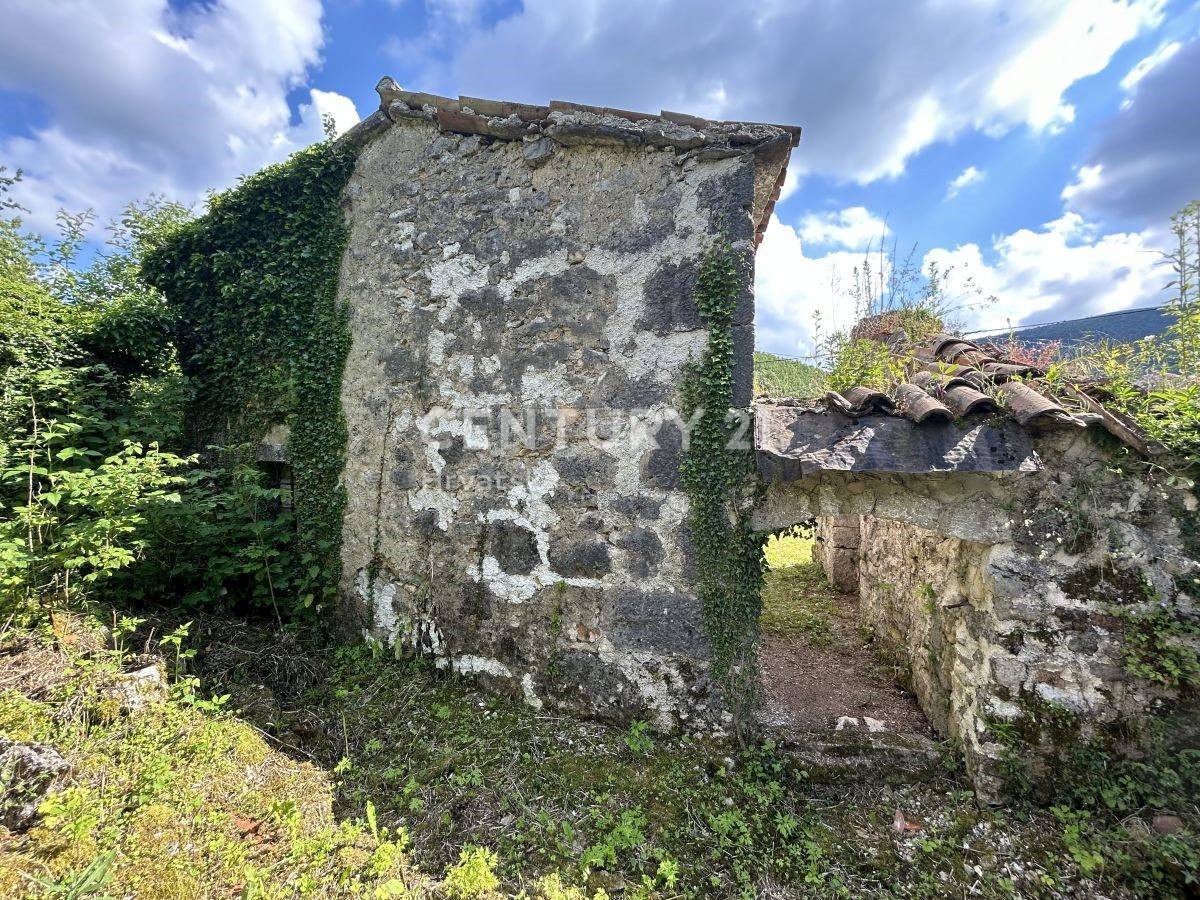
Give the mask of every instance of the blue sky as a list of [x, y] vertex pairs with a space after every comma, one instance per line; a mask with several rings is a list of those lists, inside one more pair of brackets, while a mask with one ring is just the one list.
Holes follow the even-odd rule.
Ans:
[[864, 0], [423, 0], [5, 0], [5, 29], [0, 35], [0, 164], [27, 172], [20, 194], [31, 228], [50, 230], [58, 207], [94, 209], [103, 222], [126, 202], [156, 192], [189, 202], [319, 137], [321, 113], [332, 113], [342, 129], [376, 108], [373, 86], [383, 73], [414, 89], [541, 102], [556, 98], [638, 109], [678, 109], [715, 117], [799, 123], [805, 135], [792, 156], [789, 189], [759, 253], [757, 282], [759, 346], [794, 356], [810, 352], [817, 313], [825, 329], [847, 326], [854, 313], [841, 290], [865, 251], [883, 238], [916, 251], [917, 263], [952, 268], [951, 288], [968, 302], [958, 316], [970, 328], [1061, 319], [1161, 301], [1165, 272], [1156, 265], [1169, 213], [1200, 195], [1200, 5], [1192, 0], [970, 0], [884, 3]]

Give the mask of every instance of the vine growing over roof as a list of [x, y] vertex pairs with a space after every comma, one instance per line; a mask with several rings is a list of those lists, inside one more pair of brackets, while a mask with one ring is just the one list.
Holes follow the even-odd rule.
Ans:
[[276, 425], [289, 425], [288, 452], [294, 475], [297, 540], [303, 577], [293, 599], [294, 610], [319, 608], [331, 600], [338, 586], [344, 489], [339, 485], [347, 434], [340, 403], [341, 376], [350, 342], [346, 313], [336, 303], [339, 266], [349, 236], [339, 202], [355, 161], [355, 148], [326, 140], [240, 181], [237, 187], [211, 197], [207, 214], [179, 228], [144, 261], [145, 276], [179, 310], [178, 344], [181, 364], [191, 390], [188, 427], [193, 444], [250, 447]]

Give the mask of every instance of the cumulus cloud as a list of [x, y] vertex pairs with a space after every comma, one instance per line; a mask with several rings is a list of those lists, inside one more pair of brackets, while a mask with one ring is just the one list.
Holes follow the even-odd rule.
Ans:
[[[1002, 329], [1009, 326], [1082, 317], [1137, 306], [1155, 305], [1165, 301], [1164, 285], [1168, 274], [1160, 264], [1161, 231], [1103, 234], [1077, 214], [1069, 213], [1036, 229], [1023, 229], [997, 238], [985, 249], [974, 243], [928, 251], [921, 263], [925, 273], [934, 265], [949, 274], [947, 292], [964, 303], [953, 314], [966, 329]], [[758, 252], [756, 263], [757, 344], [762, 349], [791, 356], [812, 354], [817, 320], [825, 334], [852, 326], [858, 313], [847, 294], [855, 268], [863, 263], [863, 253], [843, 250], [806, 256], [803, 233], [773, 217]]]
[[1083, 317], [1135, 306], [1155, 305], [1165, 300], [1163, 288], [1167, 275], [1159, 263], [1159, 235], [1153, 232], [1100, 233], [1076, 213], [1069, 213], [1036, 229], [1022, 229], [994, 240], [990, 263], [978, 245], [969, 243], [953, 249], [935, 249], [926, 255], [924, 264], [936, 263], [943, 269], [954, 267], [952, 289], [961, 289], [962, 281], [969, 275], [984, 293], [995, 297], [984, 305], [963, 310], [962, 315], [973, 328], [994, 328]]
[[[834, 331], [848, 329], [855, 321], [856, 311], [852, 302], [848, 302], [845, 289], [852, 280], [854, 269], [863, 263], [862, 250], [841, 249], [814, 256], [806, 255], [804, 242], [808, 239], [801, 232], [773, 215], [756, 255], [755, 268], [756, 315], [756, 344], [761, 349], [789, 356], [805, 356], [813, 353], [818, 327], [825, 336]], [[881, 225], [883, 221], [862, 210], [869, 218]]]
[[861, 206], [856, 206], [837, 211], [806, 214], [801, 221], [799, 232], [801, 238], [809, 243], [840, 247], [854, 250], [867, 248], [874, 242], [882, 240], [890, 233], [885, 221]]
[[926, 147], [973, 128], [997, 135], [1016, 126], [1056, 129], [1074, 117], [1064, 92], [1080, 79], [1102, 70], [1121, 46], [1162, 19], [1163, 0], [1071, 0], [1053, 5], [1037, 0], [979, 0], [969, 4], [936, 2], [884, 4], [863, 0], [833, 4], [817, 1], [656, 0], [634, 4], [619, 0], [527, 0], [518, 11], [496, 22], [460, 29], [447, 47], [451, 58], [424, 60], [422, 87], [542, 102], [551, 96], [636, 109], [681, 109], [704, 115], [802, 124], [806, 134], [794, 159], [797, 174], [816, 173], [865, 183], [903, 172], [907, 159]]
[[319, 61], [323, 39], [320, 0], [264, 0], [254, 3], [215, 3], [178, 10], [166, 0], [108, 0], [104, 3], [18, 1], [5, 5], [5, 27], [0, 33], [0, 87], [36, 96], [50, 111], [49, 123], [0, 141], [0, 162], [27, 172], [17, 198], [32, 211], [31, 226], [50, 229], [56, 208], [94, 208], [103, 220], [116, 214], [125, 203], [155, 191], [187, 203], [322, 136], [322, 114], [330, 114], [342, 130], [358, 119], [351, 100], [330, 92], [312, 90], [294, 122], [287, 101], [288, 92], [304, 85], [307, 70]]
[[964, 189], [983, 180], [985, 176], [985, 172], [972, 165], [966, 168], [950, 182], [947, 190], [946, 199], [951, 199], [955, 197]]
[[1200, 196], [1200, 116], [1195, 113], [1200, 107], [1200, 38], [1169, 54], [1155, 54], [1155, 63], [1134, 67], [1139, 74], [1131, 83], [1131, 101], [1099, 128], [1098, 139], [1078, 172], [1077, 180], [1063, 192], [1069, 207], [1091, 219], [1111, 219], [1151, 227], [1163, 224], [1169, 215]]

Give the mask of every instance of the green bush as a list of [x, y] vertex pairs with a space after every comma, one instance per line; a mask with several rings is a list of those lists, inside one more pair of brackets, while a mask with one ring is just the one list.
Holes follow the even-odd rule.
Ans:
[[827, 376], [818, 367], [757, 350], [754, 354], [754, 371], [755, 393], [778, 397], [810, 398], [821, 397], [827, 389]]
[[[131, 324], [122, 331], [129, 340], [117, 341], [112, 327], [123, 311], [154, 304], [135, 279], [136, 263], [103, 256], [83, 271], [72, 268], [88, 220], [65, 216], [63, 240], [51, 248], [21, 233], [19, 218], [0, 220], [0, 437], [0, 606], [4, 611], [31, 614], [43, 606], [80, 602], [98, 584], [138, 561], [149, 543], [148, 518], [157, 507], [179, 503], [185, 458], [160, 446], [157, 439], [167, 428], [171, 391], [147, 378], [149, 371], [169, 380], [170, 350]], [[88, 347], [104, 346], [110, 360], [128, 350], [123, 373]]]
[[[90, 217], [61, 215], [61, 239], [50, 243], [23, 233], [19, 217], [0, 218], [0, 612], [35, 616], [53, 608], [106, 599], [273, 607], [279, 617], [301, 607], [301, 582], [312, 577], [312, 562], [303, 563], [297, 554], [295, 522], [255, 465], [245, 463], [246, 448], [206, 454], [213, 463], [202, 470], [185, 448], [182, 422], [191, 384], [180, 371], [174, 341], [178, 315], [159, 292], [142, 284], [142, 260], [148, 250], [187, 221], [186, 209], [153, 200], [130, 206], [114, 228], [114, 240], [85, 267], [78, 262]], [[0, 180], [0, 208], [11, 209], [2, 199], [10, 179]]]

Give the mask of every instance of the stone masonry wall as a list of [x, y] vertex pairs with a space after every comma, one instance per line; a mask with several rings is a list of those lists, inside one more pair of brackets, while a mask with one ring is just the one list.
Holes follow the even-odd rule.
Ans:
[[[827, 475], [769, 488], [760, 510], [760, 525], [803, 521], [814, 516], [862, 515], [858, 572], [864, 616], [882, 650], [898, 660], [931, 723], [963, 749], [969, 771], [983, 796], [996, 796], [1011, 748], [994, 724], [1041, 722], [1050, 709], [1067, 728], [1034, 730], [1032, 745], [1016, 749], [1034, 778], [1050, 774], [1059, 741], [1126, 740], [1150, 715], [1162, 715], [1180, 735], [1197, 727], [1194, 699], [1161, 681], [1132, 674], [1129, 663], [1136, 618], [1159, 612], [1196, 627], [1199, 566], [1180, 524], [1197, 513], [1195, 496], [1127, 461], [1104, 433], [1058, 428], [1034, 436], [1045, 471], [980, 484], [975, 476], [859, 476], [853, 479]], [[1169, 639], [1196, 648], [1196, 638], [1180, 635]]]
[[[691, 296], [703, 253], [720, 238], [750, 256], [757, 221], [787, 153], [767, 166], [751, 149], [709, 154], [610, 141], [562, 145], [546, 138], [504, 141], [443, 131], [410, 113], [366, 144], [346, 194], [351, 233], [339, 294], [349, 311], [353, 343], [342, 384], [350, 435], [345, 471], [344, 592], [352, 615], [378, 640], [415, 647], [441, 665], [491, 681], [539, 707], [548, 701], [602, 715], [652, 717], [665, 726], [718, 708], [706, 674], [707, 651], [686, 536], [687, 500], [679, 485], [681, 429], [672, 417], [685, 367], [703, 353], [707, 336]], [[735, 328], [740, 403], [749, 404], [753, 304], [749, 273]]]
[[878, 643], [895, 662], [907, 687], [915, 694], [936, 731], [961, 742], [964, 717], [961, 679], [974, 679], [972, 659], [958, 660], [959, 647], [974, 648], [979, 636], [969, 633], [975, 622], [967, 613], [988, 603], [990, 593], [985, 563], [989, 546], [937, 534], [929, 530], [897, 522], [865, 517], [862, 521], [861, 555], [857, 561], [861, 616]]
[[847, 593], [857, 593], [859, 588], [859, 554], [861, 534], [861, 519], [857, 516], [840, 516], [836, 517], [823, 517], [816, 520], [813, 553], [816, 560], [821, 566], [830, 584], [840, 591]]

